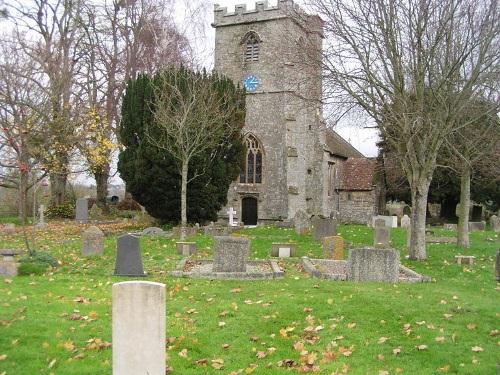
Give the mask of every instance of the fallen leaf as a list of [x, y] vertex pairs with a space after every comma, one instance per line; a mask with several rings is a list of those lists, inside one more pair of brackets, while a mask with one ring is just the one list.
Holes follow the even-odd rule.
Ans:
[[267, 353], [263, 351], [259, 351], [256, 353], [256, 357], [260, 359], [265, 358], [267, 355]]
[[428, 349], [428, 346], [424, 344], [422, 344], [417, 346], [416, 345], [417, 350], [422, 351]]
[[448, 372], [450, 368], [450, 365], [446, 365], [437, 369], [441, 372]]
[[6, 359], [7, 357], [7, 355], [6, 354], [2, 354], [1, 356], [0, 354], [0, 361], [2, 361]]
[[399, 348], [394, 348], [396, 349], [392, 349], [394, 350], [392, 351], [394, 355], [399, 355], [401, 353], [401, 349]]
[[185, 348], [181, 350], [178, 354], [180, 357], [187, 358], [188, 354], [188, 350]]
[[472, 330], [473, 330], [477, 327], [476, 324], [472, 323], [470, 323], [467, 325], [467, 329]]
[[218, 370], [223, 368], [224, 360], [221, 358], [216, 358], [218, 359], [211, 360], [211, 365], [213, 368]]
[[473, 346], [471, 350], [474, 352], [483, 352], [484, 350], [483, 348], [478, 346]]
[[382, 344], [386, 342], [388, 339], [387, 337], [380, 337], [377, 342], [379, 343], [377, 344]]
[[200, 365], [204, 366], [208, 365], [208, 359], [204, 358], [197, 360], [194, 362], [198, 365]]
[[439, 343], [443, 343], [445, 341], [445, 337], [441, 336], [438, 337], [437, 338], [436, 336], [435, 341]]
[[347, 326], [349, 329], [352, 329], [356, 327], [356, 323], [348, 323]]

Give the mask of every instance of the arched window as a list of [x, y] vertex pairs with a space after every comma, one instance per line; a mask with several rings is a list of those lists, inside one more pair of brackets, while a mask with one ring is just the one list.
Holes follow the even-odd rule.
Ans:
[[250, 61], [254, 62], [259, 61], [259, 55], [260, 43], [261, 41], [257, 33], [253, 32], [248, 32], [243, 39], [243, 43], [245, 47], [244, 54], [244, 61]]
[[248, 135], [245, 140], [247, 152], [244, 164], [240, 171], [240, 183], [262, 183], [262, 165], [263, 161], [262, 152], [260, 145], [257, 139], [252, 135]]

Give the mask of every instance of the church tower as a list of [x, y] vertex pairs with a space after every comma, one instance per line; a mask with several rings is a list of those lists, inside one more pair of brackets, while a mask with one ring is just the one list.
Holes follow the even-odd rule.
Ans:
[[[320, 60], [322, 43], [322, 22], [319, 17], [307, 15], [291, 0], [278, 0], [277, 6], [270, 6], [266, 0], [255, 3], [255, 9], [247, 10], [245, 5], [237, 5], [234, 13], [228, 13], [226, 8], [215, 5], [215, 18], [213, 26], [216, 30], [215, 45], [215, 69], [246, 87], [246, 118], [244, 130], [247, 152], [245, 163], [238, 179], [229, 187], [227, 207], [220, 212], [224, 215], [229, 206], [236, 210], [238, 219], [248, 225], [284, 219], [292, 219], [297, 211], [301, 210], [310, 215], [324, 214], [325, 181], [324, 154], [325, 135], [322, 117], [321, 96], [322, 92]], [[305, 56], [317, 55], [308, 63]]]

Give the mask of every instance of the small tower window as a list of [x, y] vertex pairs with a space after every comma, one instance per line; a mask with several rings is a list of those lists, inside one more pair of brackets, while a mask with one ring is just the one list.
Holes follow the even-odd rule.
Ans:
[[249, 62], [255, 62], [259, 61], [259, 57], [260, 45], [261, 41], [258, 35], [254, 32], [250, 32], [245, 35], [243, 40], [244, 48], [245, 46], [244, 53], [244, 61]]
[[246, 183], [253, 184], [262, 183], [262, 173], [263, 165], [262, 151], [259, 143], [257, 139], [252, 135], [248, 135], [245, 141], [247, 150], [247, 153], [244, 164], [240, 171], [240, 183]]

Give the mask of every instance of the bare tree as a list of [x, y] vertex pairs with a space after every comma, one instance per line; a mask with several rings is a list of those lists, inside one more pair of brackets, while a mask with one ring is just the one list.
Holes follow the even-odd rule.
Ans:
[[500, 53], [499, 48], [499, 16], [497, 0], [411, 0], [404, 1], [384, 0], [305, 0], [306, 4], [323, 18], [326, 43], [321, 64], [324, 74], [326, 98], [337, 105], [358, 106], [373, 118], [384, 138], [396, 152], [411, 189], [412, 211], [412, 235], [409, 252], [410, 259], [426, 259], [425, 226], [428, 190], [436, 165], [436, 158], [443, 143], [450, 134], [466, 124], [459, 121], [471, 100], [485, 89], [498, 86]]
[[[228, 145], [234, 134], [240, 132], [244, 122], [245, 111], [243, 90], [236, 88], [231, 81], [216, 74], [196, 73], [181, 67], [163, 71], [159, 76], [154, 91], [155, 100], [151, 105], [154, 116], [154, 122], [146, 129], [147, 139], [150, 144], [166, 151], [176, 160], [179, 173], [181, 177], [181, 225], [183, 229], [187, 226], [187, 187], [189, 182], [205, 172], [196, 168], [192, 178], [188, 181], [189, 163], [195, 157], [212, 153]], [[181, 230], [183, 239], [185, 236], [185, 230]]]

